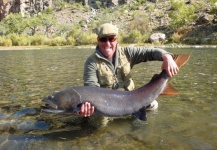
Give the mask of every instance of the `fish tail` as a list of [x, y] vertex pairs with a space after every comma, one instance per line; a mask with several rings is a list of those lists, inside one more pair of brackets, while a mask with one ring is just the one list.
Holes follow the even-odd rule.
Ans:
[[167, 95], [168, 96], [173, 95], [177, 95], [179, 93], [178, 90], [176, 90], [168, 81], [166, 85], [166, 86], [163, 91], [160, 95]]
[[[182, 66], [189, 60], [190, 56], [191, 55], [185, 54], [181, 54], [179, 55], [175, 55], [173, 56], [174, 60], [179, 68]], [[172, 86], [168, 81], [167, 84], [165, 88], [161, 94], [162, 95], [175, 95], [179, 93], [178, 90], [177, 90], [173, 87]]]
[[179, 68], [182, 66], [189, 60], [190, 56], [189, 54], [181, 54], [177, 55], [174, 55], [173, 58]]

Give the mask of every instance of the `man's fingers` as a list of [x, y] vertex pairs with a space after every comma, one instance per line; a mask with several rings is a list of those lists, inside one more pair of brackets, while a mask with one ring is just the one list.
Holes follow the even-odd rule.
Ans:
[[86, 116], [84, 117], [90, 116], [90, 111], [91, 107], [89, 102], [88, 104], [86, 101]]
[[94, 106], [92, 106], [91, 109], [90, 114], [92, 115], [94, 112]]
[[180, 68], [173, 68], [166, 70], [166, 71], [169, 77], [172, 77], [178, 73], [179, 69]]
[[82, 106], [79, 114], [81, 115], [79, 116], [86, 117], [87, 117], [93, 114], [94, 112], [94, 106], [90, 106], [92, 105], [88, 102], [85, 102]]

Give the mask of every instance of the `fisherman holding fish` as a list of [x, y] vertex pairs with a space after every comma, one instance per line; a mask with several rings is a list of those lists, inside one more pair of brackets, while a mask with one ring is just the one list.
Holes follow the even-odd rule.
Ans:
[[[130, 74], [130, 70], [134, 67], [133, 66], [142, 62], [151, 61], [163, 61], [161, 68], [166, 71], [167, 75], [171, 77], [178, 73], [179, 69], [177, 65], [173, 59], [172, 54], [164, 50], [159, 48], [147, 47], [118, 47], [118, 28], [110, 23], [105, 23], [95, 29], [97, 36], [98, 45], [96, 47], [96, 51], [92, 55], [88, 57], [84, 66], [84, 73], [83, 77], [85, 86], [92, 86], [105, 88], [116, 89], [123, 89], [127, 91], [131, 91], [135, 88], [134, 83]], [[82, 105], [80, 112], [80, 116], [87, 117], [94, 113], [94, 106], [87, 102]], [[155, 100], [146, 108], [152, 110], [157, 109], [158, 105], [157, 101]]]

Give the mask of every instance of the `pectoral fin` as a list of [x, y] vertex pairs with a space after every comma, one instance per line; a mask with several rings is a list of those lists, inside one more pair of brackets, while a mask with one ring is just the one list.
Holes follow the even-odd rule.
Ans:
[[80, 104], [78, 104], [76, 108], [73, 109], [73, 112], [76, 113], [80, 113], [81, 108], [82, 104], [81, 102]]
[[145, 106], [143, 107], [138, 111], [132, 114], [135, 116], [135, 117], [143, 121], [147, 121], [146, 112], [146, 107]]

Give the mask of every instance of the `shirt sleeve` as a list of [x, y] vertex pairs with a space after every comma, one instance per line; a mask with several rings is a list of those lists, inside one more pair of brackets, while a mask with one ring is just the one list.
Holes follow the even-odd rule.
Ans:
[[168, 54], [173, 55], [173, 54], [168, 52], [164, 50], [159, 48], [145, 47], [124, 47], [124, 50], [127, 56], [130, 61], [131, 65], [131, 67], [141, 62], [152, 61], [160, 61], [164, 60], [162, 58], [163, 55]]
[[98, 87], [101, 85], [98, 83], [97, 72], [97, 66], [96, 64], [90, 56], [86, 61], [84, 67], [84, 75], [83, 73], [84, 86], [94, 86]]

